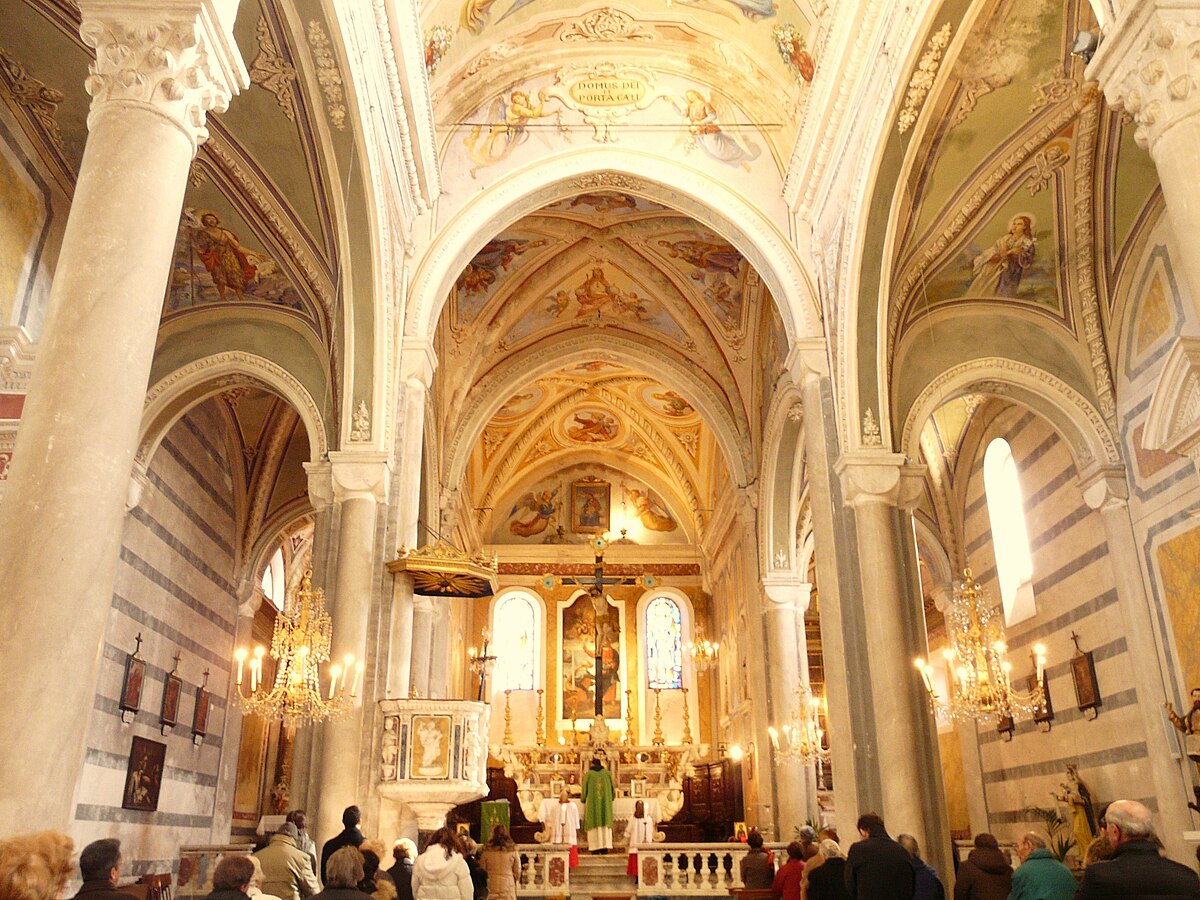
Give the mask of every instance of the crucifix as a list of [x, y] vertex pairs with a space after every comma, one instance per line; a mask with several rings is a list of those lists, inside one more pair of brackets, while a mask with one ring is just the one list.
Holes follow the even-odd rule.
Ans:
[[604, 551], [607, 543], [600, 537], [591, 542], [595, 551], [593, 572], [591, 576], [565, 576], [559, 579], [560, 584], [581, 586], [587, 589], [594, 612], [594, 650], [595, 684], [594, 716], [596, 721], [604, 721], [603, 699], [608, 687], [605, 681], [603, 670], [603, 620], [608, 614], [608, 604], [605, 596], [607, 587], [639, 584], [646, 589], [654, 586], [655, 578], [647, 573], [640, 576], [605, 576], [604, 571]]

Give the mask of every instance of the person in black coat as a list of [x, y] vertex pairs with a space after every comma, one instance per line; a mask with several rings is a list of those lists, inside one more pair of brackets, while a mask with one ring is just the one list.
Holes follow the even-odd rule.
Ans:
[[230, 854], [223, 857], [214, 870], [213, 879], [213, 891], [207, 895], [206, 900], [247, 900], [247, 890], [255, 875], [255, 865], [248, 856]]
[[87, 845], [81, 853], [79, 863], [83, 883], [79, 891], [75, 896], [76, 900], [129, 900], [129, 895], [116, 890], [122, 859], [119, 839], [108, 838], [95, 841]]
[[845, 879], [846, 859], [837, 843], [831, 839], [826, 839], [819, 842], [818, 851], [823, 859], [821, 865], [809, 871], [806, 893], [807, 900], [849, 900]]
[[393, 849], [394, 864], [388, 871], [397, 889], [398, 900], [413, 900], [412, 888], [411, 884], [414, 864], [417, 853], [415, 843], [407, 838], [400, 838], [395, 843]]
[[1137, 801], [1119, 800], [1110, 805], [1105, 814], [1105, 834], [1116, 849], [1111, 859], [1087, 866], [1075, 900], [1127, 900], [1131, 898], [1169, 897], [1178, 900], [1200, 900], [1200, 879], [1192, 869], [1159, 855], [1149, 809]]
[[326, 842], [322, 848], [321, 859], [321, 880], [323, 884], [327, 883], [326, 877], [328, 860], [336, 851], [346, 846], [351, 846], [357, 849], [363, 842], [364, 838], [360, 828], [362, 817], [359, 807], [352, 805], [344, 810], [342, 815], [343, 831]]
[[845, 885], [851, 900], [912, 900], [915, 888], [915, 875], [908, 852], [888, 835], [882, 818], [873, 812], [860, 815], [857, 825], [862, 840], [850, 847], [845, 868]]

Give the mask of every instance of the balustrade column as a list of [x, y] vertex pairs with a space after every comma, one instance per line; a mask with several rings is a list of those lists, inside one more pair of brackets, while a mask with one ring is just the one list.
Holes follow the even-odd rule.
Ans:
[[[384, 498], [390, 475], [386, 454], [373, 451], [334, 451], [329, 454], [333, 496], [338, 509], [336, 572], [332, 591], [328, 595], [333, 628], [331, 658], [336, 661], [351, 653], [359, 661], [368, 657], [367, 636], [373, 589], [379, 575], [376, 556], [377, 506]], [[366, 673], [351, 711], [334, 721], [326, 721], [321, 727], [319, 769], [313, 781], [316, 796], [317, 840], [324, 841], [340, 832], [342, 809], [365, 799], [359, 795], [359, 767], [365, 717]], [[356, 678], [352, 670], [345, 677]]]
[[1195, 177], [1196, 148], [1200, 146], [1200, 87], [1194, 61], [1194, 48], [1200, 40], [1200, 16], [1194, 3], [1171, 0], [1139, 0], [1125, 3], [1117, 21], [1107, 29], [1085, 76], [1099, 82], [1110, 105], [1127, 113], [1135, 121], [1135, 142], [1149, 152], [1156, 165], [1181, 264], [1194, 304], [1200, 305], [1200, 251], [1194, 240], [1200, 229], [1200, 181]]
[[914, 658], [928, 655], [911, 512], [923, 489], [923, 467], [907, 465], [903, 456], [879, 449], [846, 454], [837, 462], [849, 504], [854, 508], [864, 617], [864, 635], [869, 651], [870, 699], [874, 713], [876, 758], [881, 778], [883, 818], [893, 833], [904, 831], [914, 834], [925, 850], [930, 863], [945, 874], [952, 870], [948, 860], [949, 832], [935, 727], [922, 683], [913, 666]]
[[231, 33], [238, 0], [163, 0], [149, 5], [119, 0], [80, 0], [81, 36], [97, 53], [85, 86], [92, 98], [86, 143], [51, 290], [46, 320], [0, 513], [0, 577], [6, 596], [0, 614], [0, 655], [6, 672], [0, 687], [0, 766], [6, 785], [0, 796], [0, 833], [30, 827], [65, 828], [73, 817], [73, 797], [83, 764], [88, 709], [92, 708], [122, 533], [126, 497], [189, 166], [206, 133], [206, 113], [221, 110], [249, 80]]
[[1079, 480], [1085, 502], [1101, 514], [1121, 612], [1123, 632], [1131, 658], [1138, 709], [1147, 746], [1148, 760], [1158, 805], [1156, 820], [1157, 831], [1172, 858], [1184, 860], [1195, 851], [1183, 839], [1183, 832], [1193, 829], [1188, 787], [1191, 783], [1190, 764], [1177, 759], [1179, 747], [1173, 731], [1168, 729], [1163, 706], [1176, 698], [1164, 676], [1156, 639], [1150, 598], [1143, 580], [1137, 542], [1129, 515], [1128, 489], [1123, 466], [1086, 472]]

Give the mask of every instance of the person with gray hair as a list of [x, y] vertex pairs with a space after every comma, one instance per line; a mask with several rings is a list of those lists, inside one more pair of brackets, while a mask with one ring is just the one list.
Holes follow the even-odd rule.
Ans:
[[910, 856], [910, 860], [915, 876], [915, 887], [914, 900], [945, 900], [945, 889], [937, 872], [921, 858], [919, 844], [916, 838], [910, 834], [901, 834], [896, 838], [898, 842]]
[[1051, 854], [1044, 839], [1037, 833], [1030, 831], [1019, 837], [1014, 849], [1021, 862], [1014, 873], [1009, 900], [1072, 900], [1079, 885], [1071, 871]]
[[826, 838], [817, 844], [820, 856], [823, 860], [821, 865], [807, 873], [807, 881], [803, 895], [809, 900], [848, 900], [849, 896], [845, 883], [845, 856], [836, 840]]
[[1135, 897], [1170, 897], [1179, 900], [1200, 900], [1200, 877], [1188, 867], [1159, 855], [1155, 839], [1151, 813], [1143, 803], [1131, 800], [1118, 800], [1108, 806], [1105, 816], [1106, 823], [1104, 833], [1115, 849], [1111, 859], [1093, 864], [1086, 869], [1076, 897], [1080, 900], [1124, 900]]

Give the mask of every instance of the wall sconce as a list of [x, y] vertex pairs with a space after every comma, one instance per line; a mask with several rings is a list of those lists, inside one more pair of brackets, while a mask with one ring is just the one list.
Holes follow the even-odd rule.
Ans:
[[744, 752], [741, 746], [735, 743], [728, 747], [728, 758], [735, 762], [741, 761], [744, 757]]
[[[1043, 671], [1042, 680], [1042, 694], [1044, 701], [1041, 705], [1034, 709], [1032, 718], [1042, 732], [1047, 733], [1051, 730], [1053, 721], [1055, 717], [1052, 700], [1048, 684], [1048, 672]], [[1030, 674], [1027, 680], [1031, 693], [1036, 685], [1037, 678], [1036, 674]]]

